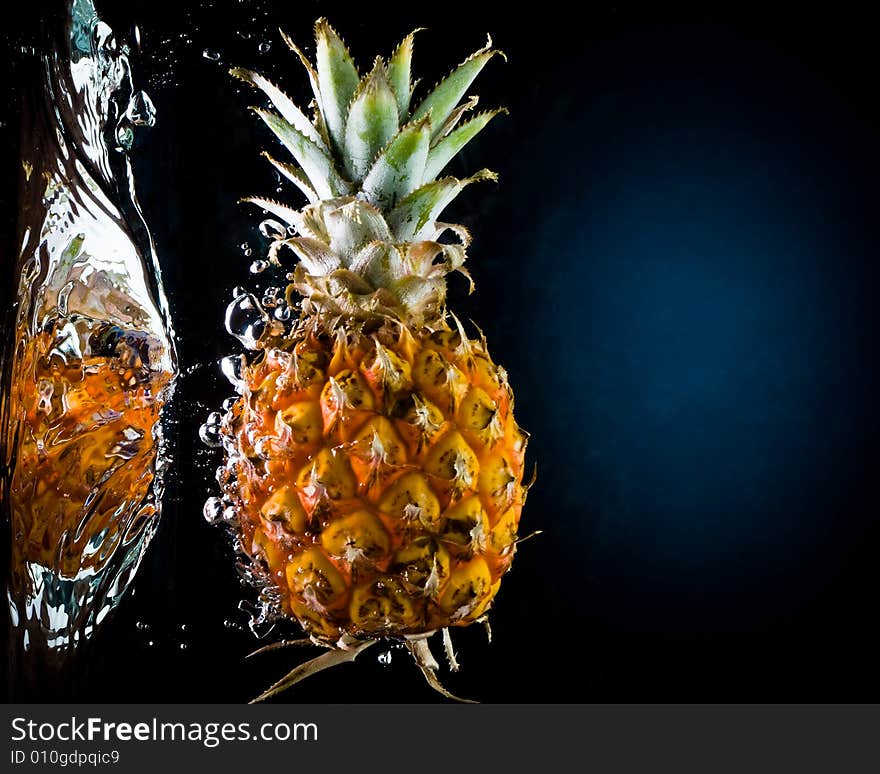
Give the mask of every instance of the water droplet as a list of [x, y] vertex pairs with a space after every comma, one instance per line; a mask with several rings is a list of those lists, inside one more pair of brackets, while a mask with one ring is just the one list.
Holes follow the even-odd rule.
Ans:
[[259, 230], [264, 237], [271, 240], [282, 239], [286, 238], [287, 234], [287, 227], [278, 221], [273, 219], [264, 219], [259, 225]]
[[155, 125], [156, 119], [156, 109], [147, 93], [141, 90], [134, 93], [129, 101], [125, 115], [129, 122], [134, 126], [142, 126], [151, 127]]
[[275, 309], [274, 316], [278, 321], [287, 321], [291, 318], [292, 312], [289, 306], [285, 305], [280, 305]]
[[179, 645], [179, 649], [184, 652], [187, 648], [187, 644], [185, 643], [180, 643]]
[[243, 376], [246, 365], [246, 358], [242, 355], [231, 355], [223, 358], [220, 362], [222, 372], [239, 393], [243, 392], [244, 380]]
[[139, 26], [135, 23], [133, 30], [133, 35], [135, 44], [139, 49], [141, 46], [141, 32]]
[[258, 274], [264, 272], [270, 265], [268, 261], [259, 259], [252, 262], [249, 268], [250, 272], [254, 274]]
[[251, 293], [243, 293], [235, 298], [226, 308], [225, 325], [228, 332], [240, 341], [245, 348], [253, 350], [258, 349], [258, 342], [266, 330], [268, 320], [268, 316], [256, 298]]
[[210, 524], [217, 524], [222, 520], [223, 514], [223, 505], [221, 500], [216, 497], [210, 497], [205, 503], [203, 510], [203, 515], [206, 521]]
[[218, 448], [223, 444], [220, 436], [219, 427], [207, 424], [202, 424], [199, 429], [199, 438], [205, 445], [211, 448]]
[[267, 41], [263, 41], [258, 46], [258, 51], [261, 53], [267, 53], [271, 48], [271, 43]]
[[220, 61], [220, 54], [216, 51], [212, 49], [207, 48], [203, 50], [202, 55], [206, 59], [216, 62]]
[[117, 127], [116, 132], [117, 150], [126, 151], [131, 149], [134, 139], [134, 134], [132, 129], [126, 118], [123, 117]]
[[139, 630], [143, 631], [147, 631], [150, 629], [150, 625], [145, 622], [139, 620], [136, 624], [136, 628]]
[[377, 660], [382, 666], [386, 667], [390, 665], [392, 661], [392, 654], [391, 650], [387, 650], [378, 654]]
[[95, 49], [112, 53], [117, 50], [117, 44], [111, 27], [103, 21], [98, 21], [92, 29], [92, 33]]

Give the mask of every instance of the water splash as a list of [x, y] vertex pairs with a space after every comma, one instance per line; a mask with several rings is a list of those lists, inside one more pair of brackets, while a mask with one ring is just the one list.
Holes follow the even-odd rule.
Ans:
[[177, 373], [173, 337], [153, 243], [135, 197], [128, 151], [137, 128], [155, 123], [155, 109], [147, 94], [134, 88], [127, 47], [97, 15], [91, 0], [67, 0], [62, 28], [47, 31], [47, 45], [32, 61], [33, 79], [22, 113], [24, 135], [20, 205], [20, 251], [16, 267], [17, 296], [4, 349], [2, 397], [0, 401], [0, 493], [12, 530], [12, 558], [7, 593], [13, 630], [13, 652], [29, 654], [26, 668], [35, 673], [65, 664], [81, 644], [87, 641], [128, 589], [157, 525], [167, 461], [160, 415]]

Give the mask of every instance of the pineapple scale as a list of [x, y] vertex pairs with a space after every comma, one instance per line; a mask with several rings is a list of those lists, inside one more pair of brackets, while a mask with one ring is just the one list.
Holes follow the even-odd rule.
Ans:
[[267, 350], [244, 372], [246, 388], [221, 425], [228, 457], [223, 487], [235, 506], [240, 543], [265, 581], [277, 590], [278, 614], [294, 617], [314, 640], [330, 645], [343, 640], [417, 636], [450, 626], [464, 626], [485, 615], [515, 554], [519, 518], [527, 489], [522, 484], [526, 436], [513, 419], [513, 393], [481, 341], [470, 341], [451, 331], [392, 334], [388, 326], [371, 337], [360, 334], [321, 336], [304, 329], [288, 348]]

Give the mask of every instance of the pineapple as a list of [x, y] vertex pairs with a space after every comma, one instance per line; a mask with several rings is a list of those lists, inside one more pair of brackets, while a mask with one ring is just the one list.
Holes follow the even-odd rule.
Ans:
[[[457, 669], [448, 629], [484, 620], [515, 553], [520, 516], [528, 487], [522, 483], [527, 436], [513, 418], [513, 395], [504, 370], [492, 362], [483, 336], [472, 340], [445, 306], [446, 274], [463, 269], [470, 235], [464, 227], [439, 221], [440, 214], [467, 184], [496, 178], [488, 169], [464, 179], [441, 175], [451, 158], [502, 110], [467, 117], [478, 98], [462, 98], [479, 72], [499, 52], [489, 43], [456, 68], [415, 107], [411, 106], [413, 32], [384, 61], [381, 57], [361, 76], [342, 40], [323, 18], [316, 22], [317, 60], [313, 66], [287, 35], [282, 37], [306, 67], [315, 98], [311, 121], [277, 86], [258, 73], [235, 67], [231, 74], [266, 94], [275, 110], [253, 109], [294, 157], [295, 165], [263, 154], [309, 201], [299, 209], [260, 196], [245, 199], [288, 225], [274, 237], [267, 258], [278, 267], [291, 261], [286, 298], [300, 313], [287, 325], [265, 315], [248, 345], [259, 353], [235, 377], [239, 395], [222, 418], [220, 433], [227, 458], [219, 476], [225, 498], [210, 500], [207, 509], [225, 508], [239, 545], [258, 572], [278, 613], [296, 619], [308, 635], [304, 641], [330, 650], [293, 671], [258, 698], [265, 699], [320, 669], [350, 660], [380, 639], [404, 642], [431, 686], [447, 696], [426, 640], [439, 630], [452, 668]], [[259, 308], [252, 296], [245, 307]]]

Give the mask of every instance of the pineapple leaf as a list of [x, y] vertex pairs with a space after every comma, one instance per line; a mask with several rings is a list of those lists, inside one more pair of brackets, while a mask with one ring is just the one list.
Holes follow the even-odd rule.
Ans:
[[381, 152], [366, 175], [362, 184], [362, 191], [367, 200], [382, 210], [386, 210], [421, 184], [423, 177], [428, 154], [431, 132], [431, 120], [425, 117], [402, 128], [395, 137]]
[[300, 168], [292, 164], [281, 162], [273, 158], [269, 153], [264, 151], [262, 154], [276, 169], [282, 175], [299, 187], [310, 203], [315, 203], [320, 199], [308, 179]]
[[278, 217], [288, 224], [300, 230], [302, 222], [302, 214], [298, 211], [271, 199], [262, 197], [248, 196], [239, 200], [240, 202], [253, 204]]
[[345, 143], [345, 120], [348, 108], [360, 80], [357, 70], [351, 57], [342, 40], [325, 19], [321, 18], [315, 23], [315, 32], [317, 44], [316, 59], [318, 84], [320, 93], [322, 111], [331, 139], [337, 150], [342, 151]]
[[440, 132], [448, 118], [474, 80], [489, 60], [497, 54], [504, 56], [503, 52], [491, 48], [492, 42], [490, 36], [486, 46], [473, 54], [437, 85], [434, 89], [420, 104], [413, 115], [415, 121], [431, 114], [435, 134]]
[[375, 159], [378, 152], [388, 144], [399, 130], [397, 99], [387, 79], [382, 61], [377, 59], [374, 68], [362, 81], [352, 101], [345, 127], [345, 160], [347, 172], [352, 179], [361, 179]]
[[[307, 71], [319, 114], [323, 115], [324, 110], [319, 85], [318, 76], [314, 68], [309, 60], [288, 34], [284, 30], [278, 29], [286, 45], [296, 54]], [[324, 133], [325, 142], [329, 145], [329, 139], [326, 135], [326, 129]]]
[[388, 79], [395, 93], [397, 99], [399, 119], [402, 123], [408, 116], [412, 86], [411, 81], [411, 66], [414, 38], [415, 34], [425, 28], [418, 28], [412, 32], [398, 45], [388, 62], [387, 69]]
[[471, 183], [489, 179], [495, 179], [495, 174], [487, 170], [482, 170], [475, 175], [461, 180], [453, 177], [444, 178], [423, 185], [404, 198], [388, 215], [387, 221], [397, 240], [402, 242], [418, 239], [422, 232], [430, 228], [438, 216], [464, 188]]
[[306, 237], [298, 237], [281, 241], [292, 249], [300, 259], [300, 262], [309, 273], [314, 275], [323, 276], [342, 267], [339, 257], [322, 241]]
[[328, 668], [344, 663], [354, 661], [358, 654], [378, 641], [376, 640], [369, 640], [364, 643], [350, 649], [331, 649], [319, 656], [298, 666], [249, 703], [256, 703], [261, 702], [289, 688], [310, 676]]
[[323, 139], [309, 120], [296, 104], [280, 89], [276, 85], [260, 74], [244, 68], [235, 67], [230, 70], [231, 75], [248, 84], [263, 91], [275, 107], [286, 121], [325, 152], [327, 149]]
[[456, 107], [445, 122], [440, 131], [436, 133], [432, 143], [432, 147], [437, 144], [455, 128], [464, 114], [474, 108], [479, 103], [479, 96], [470, 96], [467, 101]]
[[394, 283], [390, 289], [397, 301], [397, 305], [412, 311], [421, 310], [428, 306], [439, 306], [445, 294], [445, 282], [436, 278], [425, 278], [414, 275], [409, 275]]
[[368, 203], [357, 199], [352, 199], [337, 207], [333, 202], [329, 202], [327, 207], [322, 208], [323, 220], [330, 238], [330, 248], [341, 255], [345, 264], [350, 265], [352, 257], [366, 244], [375, 241], [391, 241], [391, 234], [385, 219], [377, 209]]
[[348, 193], [348, 186], [336, 170], [331, 160], [321, 148], [296, 129], [286, 120], [275, 114], [260, 108], [252, 108], [276, 135], [299, 163], [316, 193], [323, 199]]
[[406, 269], [398, 249], [392, 245], [375, 240], [362, 248], [355, 257], [350, 266], [350, 270], [363, 277], [375, 287], [380, 288], [388, 288], [394, 280], [406, 275]]
[[476, 116], [451, 132], [432, 148], [429, 152], [425, 170], [425, 179], [430, 180], [435, 178], [446, 166], [451, 159], [478, 133], [498, 114], [508, 112], [503, 108], [486, 112]]
[[360, 295], [365, 295], [376, 290], [360, 275], [348, 269], [339, 269], [328, 275], [329, 279], [335, 280], [343, 286], [347, 291]]
[[430, 687], [445, 697], [463, 703], [477, 703], [471, 700], [463, 699], [452, 694], [444, 687], [437, 676], [438, 665], [431, 652], [426, 639], [408, 640], [406, 645]]
[[430, 241], [438, 241], [447, 231], [452, 232], [464, 247], [469, 246], [472, 240], [470, 232], [466, 227], [460, 224], [444, 223], [437, 221], [432, 221], [433, 225], [432, 231], [423, 230], [419, 233], [420, 238], [424, 238]]
[[245, 656], [246, 659], [260, 655], [264, 653], [280, 649], [297, 646], [311, 646], [315, 644], [309, 637], [306, 637], [294, 640], [290, 640], [286, 639], [271, 643], [261, 647]]

